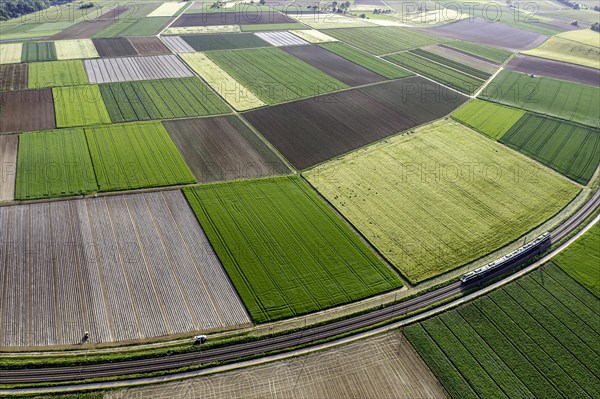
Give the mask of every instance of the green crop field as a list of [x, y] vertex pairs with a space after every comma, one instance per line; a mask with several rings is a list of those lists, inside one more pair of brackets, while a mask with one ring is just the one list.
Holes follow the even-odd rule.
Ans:
[[600, 48], [583, 43], [559, 37], [551, 37], [538, 48], [522, 52], [526, 54], [542, 58], [552, 59], [585, 66], [600, 69]]
[[28, 88], [34, 88], [53, 87], [64, 86], [83, 85], [88, 83], [87, 76], [82, 63], [80, 60], [68, 60], [66, 61], [55, 61], [30, 63], [28, 67]]
[[108, 126], [99, 126], [85, 129], [91, 156], [100, 191], [109, 191], [192, 183], [196, 181], [160, 121], [140, 123], [116, 124]]
[[409, 51], [411, 53], [450, 68], [463, 72], [466, 74], [476, 77], [480, 79], [487, 80], [491, 75], [491, 74], [473, 67], [469, 66], [457, 61], [452, 60], [422, 49], [417, 49]]
[[600, 224], [597, 224], [577, 240], [567, 249], [554, 258], [553, 262], [581, 284], [590, 290], [595, 295], [600, 298], [600, 274], [598, 268], [600, 261]]
[[401, 66], [437, 81], [462, 92], [470, 94], [483, 84], [484, 80], [442, 65], [410, 52], [401, 52], [384, 57], [388, 60]]
[[21, 62], [28, 62], [52, 61], [57, 59], [55, 46], [53, 42], [25, 42], [22, 47]]
[[355, 152], [317, 167], [304, 174], [306, 178], [326, 198], [394, 265], [413, 283], [424, 281], [481, 257], [517, 239], [562, 209], [578, 193], [579, 188], [567, 179], [543, 168], [533, 161], [485, 138], [460, 124], [448, 120], [434, 123]]
[[382, 55], [400, 51], [412, 49], [432, 44], [435, 44], [447, 41], [447, 39], [437, 37], [408, 28], [396, 27], [367, 27], [369, 28], [328, 29], [325, 33], [344, 42], [368, 52], [377, 55]]
[[400, 287], [401, 281], [327, 206], [316, 194], [297, 177], [276, 178], [205, 185], [183, 190], [215, 250], [255, 323], [265, 322], [304, 314], [360, 299]]
[[481, 98], [528, 110], [596, 127], [599, 125], [598, 118], [598, 109], [600, 109], [600, 91], [597, 87], [545, 77], [537, 77], [533, 78], [526, 74], [502, 70], [494, 79], [483, 92]]
[[586, 184], [594, 173], [600, 162], [600, 130], [531, 114], [527, 114], [520, 119], [508, 132], [501, 137], [499, 141], [524, 153], [580, 183]]
[[474, 100], [465, 104], [452, 114], [453, 118], [495, 140], [503, 136], [525, 113], [524, 111], [499, 105], [495, 103], [479, 100]]
[[17, 176], [16, 180], [15, 199], [21, 200], [67, 196], [84, 194], [94, 192], [98, 189], [83, 129], [62, 129], [58, 130], [24, 133], [19, 138]]
[[54, 103], [57, 127], [70, 127], [112, 123], [97, 85], [85, 85], [83, 86], [57, 87], [52, 89], [54, 99]]
[[452, 48], [496, 63], [504, 63], [512, 54], [510, 51], [497, 48], [480, 44], [462, 41], [453, 41], [444, 43], [444, 46]]
[[426, 362], [452, 397], [457, 399], [480, 398], [595, 398], [600, 388], [600, 300], [557, 267], [551, 264], [482, 298], [439, 316], [405, 328], [404, 334]]
[[127, 11], [119, 15], [114, 22], [93, 36], [97, 38], [122, 37], [129, 36], [154, 35], [159, 33], [168, 23], [173, 18], [169, 17], [156, 17], [146, 18], [146, 16], [160, 5], [160, 3], [154, 2], [138, 2]]
[[389, 79], [394, 79], [401, 78], [413, 75], [412, 73], [401, 68], [393, 64], [380, 59], [369, 54], [340, 42], [331, 42], [327, 43], [321, 43], [320, 46], [350, 61]]
[[235, 79], [255, 94], [263, 101], [269, 104], [274, 104], [322, 94], [347, 88], [348, 86], [312, 66], [277, 48], [261, 48], [259, 49], [247, 49], [218, 51], [205, 53], [209, 58]]
[[149, 81], [142, 81], [104, 84], [100, 85], [100, 90], [112, 122], [137, 121], [159, 119], [167, 119], [222, 114], [231, 112], [227, 105], [201, 81], [196, 78], [184, 78]]

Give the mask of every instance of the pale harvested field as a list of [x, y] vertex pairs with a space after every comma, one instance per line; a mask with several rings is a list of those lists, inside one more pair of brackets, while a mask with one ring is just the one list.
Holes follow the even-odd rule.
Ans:
[[101, 59], [85, 60], [84, 64], [90, 83], [107, 83], [131, 81], [165, 79], [170, 78], [193, 77], [193, 73], [174, 55], [156, 55], [158, 56], [135, 57], [107, 58]]
[[178, 2], [167, 2], [162, 4], [157, 8], [146, 16], [149, 17], [168, 17], [176, 15], [183, 7], [188, 4], [184, 2], [176, 3]]
[[238, 370], [176, 382], [106, 393], [105, 398], [110, 399], [140, 398], [165, 399], [201, 398], [206, 399], [231, 399], [235, 398], [252, 399], [258, 398], [291, 399], [441, 399], [449, 398], [442, 386], [412, 347], [399, 332], [391, 332], [361, 341], [298, 357]]
[[216, 33], [230, 33], [241, 32], [240, 25], [217, 25], [215, 26], [192, 26], [170, 27], [161, 34], [166, 35], [180, 35], [193, 34]]
[[16, 162], [18, 143], [18, 135], [0, 135], [0, 201], [11, 201], [14, 197], [14, 193], [16, 170]]
[[338, 41], [338, 40], [318, 30], [311, 29], [309, 30], [291, 30], [290, 32], [299, 37], [311, 43], [321, 43]]
[[267, 105], [254, 94], [215, 63], [203, 53], [198, 52], [196, 53], [186, 53], [181, 55], [185, 62], [196, 72], [218, 93], [230, 104], [238, 111], [247, 110], [265, 105]]
[[21, 63], [22, 43], [8, 43], [6, 44], [0, 44], [0, 64]]
[[60, 40], [55, 42], [56, 52], [58, 60], [81, 59], [92, 58], [98, 58], [99, 55], [91, 39], [76, 39], [72, 40]]
[[181, 192], [162, 192], [0, 207], [0, 240], [4, 255], [0, 261], [0, 285], [7, 288], [1, 292], [0, 346], [24, 346], [69, 345], [79, 343], [84, 331], [89, 331], [92, 343], [121, 341], [196, 331], [209, 331], [250, 323], [246, 311]]

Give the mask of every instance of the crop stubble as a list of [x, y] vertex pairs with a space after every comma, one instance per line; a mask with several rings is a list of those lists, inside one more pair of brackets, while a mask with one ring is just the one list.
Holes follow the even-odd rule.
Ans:
[[19, 90], [27, 88], [28, 80], [28, 64], [9, 64], [5, 65], [0, 65], [0, 91], [12, 91]]
[[0, 135], [0, 201], [9, 201], [13, 200], [14, 196], [15, 183], [17, 160], [17, 150], [19, 141], [17, 135]]

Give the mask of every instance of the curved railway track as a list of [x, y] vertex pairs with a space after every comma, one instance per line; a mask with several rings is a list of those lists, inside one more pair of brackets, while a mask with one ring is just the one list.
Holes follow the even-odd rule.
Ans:
[[[23, 384], [74, 381], [96, 378], [122, 376], [168, 370], [214, 362], [239, 359], [252, 355], [258, 355], [289, 348], [346, 333], [383, 322], [436, 303], [479, 285], [504, 273], [537, 255], [537, 252], [523, 254], [498, 270], [470, 284], [463, 284], [459, 281], [396, 304], [343, 320], [336, 321], [331, 323], [256, 341], [231, 345], [224, 347], [155, 358], [83, 366], [25, 369], [0, 369], [0, 384]], [[555, 243], [563, 239], [589, 217], [600, 205], [600, 189], [592, 197], [584, 206], [551, 233], [551, 242]]]

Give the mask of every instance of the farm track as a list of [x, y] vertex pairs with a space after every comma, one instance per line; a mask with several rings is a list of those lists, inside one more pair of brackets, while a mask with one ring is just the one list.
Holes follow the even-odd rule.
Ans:
[[[248, 356], [263, 354], [277, 350], [282, 350], [328, 338], [386, 321], [429, 306], [476, 287], [479, 283], [464, 285], [457, 282], [400, 303], [347, 319], [258, 341], [238, 344], [202, 351], [148, 359], [84, 366], [19, 370], [0, 370], [0, 384], [13, 384], [36, 383], [83, 380], [93, 378], [100, 378], [167, 370], [219, 361], [233, 360]], [[552, 242], [556, 243], [565, 238], [590, 216], [600, 205], [600, 191], [597, 191], [588, 202], [566, 221], [551, 233]], [[522, 263], [531, 259], [535, 255], [526, 253], [501, 269], [483, 279], [483, 281], [488, 281], [509, 271]]]

